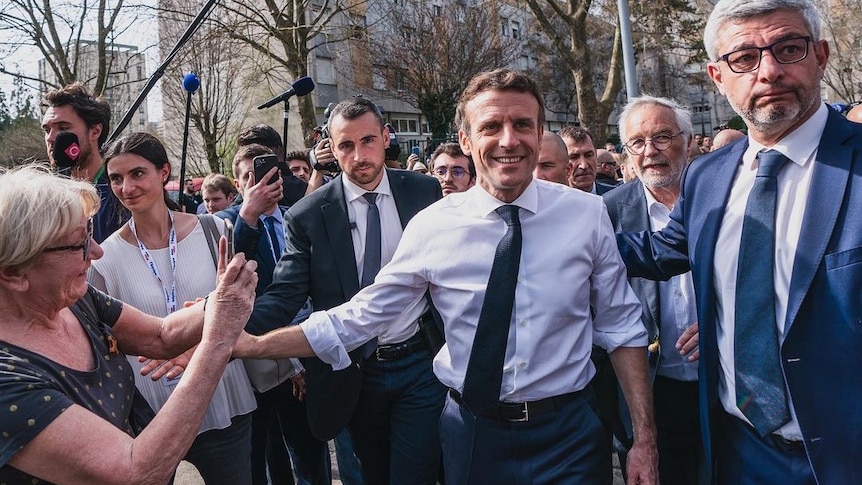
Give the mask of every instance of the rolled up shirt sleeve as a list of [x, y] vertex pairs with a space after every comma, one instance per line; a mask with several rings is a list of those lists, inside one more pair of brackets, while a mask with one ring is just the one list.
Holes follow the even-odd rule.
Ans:
[[612, 226], [606, 210], [603, 206], [602, 220], [596, 232], [595, 265], [591, 280], [591, 305], [594, 311], [593, 326], [593, 340], [595, 344], [605, 349], [610, 353], [619, 347], [639, 347], [648, 345], [648, 333], [641, 319], [642, 311], [641, 304], [628, 282], [626, 275], [626, 269], [618, 250]]
[[347, 368], [352, 363], [347, 350], [341, 341], [327, 312], [323, 311], [318, 311], [311, 314], [309, 318], [299, 325], [314, 352], [323, 362], [331, 365], [335, 371]]

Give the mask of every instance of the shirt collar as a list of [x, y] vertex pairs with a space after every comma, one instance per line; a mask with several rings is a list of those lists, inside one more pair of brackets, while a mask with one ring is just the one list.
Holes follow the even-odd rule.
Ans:
[[383, 175], [380, 182], [376, 188], [370, 191], [362, 188], [354, 183], [344, 174], [342, 174], [342, 180], [344, 188], [344, 193], [347, 204], [351, 203], [357, 199], [364, 196], [365, 192], [373, 192], [384, 195], [391, 196], [391, 190], [387, 171], [384, 167], [383, 171]]
[[277, 205], [276, 208], [269, 214], [264, 213], [259, 216], [259, 220], [265, 222], [266, 219], [271, 216], [275, 218], [278, 223], [283, 225], [283, 215], [281, 211]]
[[753, 166], [757, 153], [769, 149], [776, 150], [798, 165], [804, 167], [811, 160], [819, 145], [828, 117], [828, 110], [825, 103], [820, 103], [818, 110], [805, 122], [772, 146], [767, 147], [749, 137], [749, 146], [743, 157], [743, 164], [753, 170]]
[[645, 195], [649, 215], [654, 217], [661, 216], [665, 216], [669, 214], [671, 210], [666, 206], [662, 203], [658, 201], [643, 183], [641, 183], [642, 189]]
[[[475, 206], [481, 215], [485, 217], [502, 205], [506, 205], [506, 203], [494, 197], [478, 184], [476, 184], [467, 191], [475, 201]], [[509, 204], [515, 205], [528, 211], [535, 214], [538, 206], [538, 191], [536, 182], [534, 178], [521, 195]]]

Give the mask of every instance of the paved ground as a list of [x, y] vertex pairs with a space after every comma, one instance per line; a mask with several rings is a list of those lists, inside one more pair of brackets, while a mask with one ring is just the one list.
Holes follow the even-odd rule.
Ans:
[[[175, 485], [204, 485], [203, 481], [195, 468], [186, 462], [182, 462], [178, 470]], [[616, 455], [614, 455], [614, 485], [622, 485], [624, 484]], [[337, 469], [333, 468], [333, 485], [341, 485], [341, 481], [337, 479]], [[335, 463], [335, 457], [331, 445], [330, 447], [332, 462]]]

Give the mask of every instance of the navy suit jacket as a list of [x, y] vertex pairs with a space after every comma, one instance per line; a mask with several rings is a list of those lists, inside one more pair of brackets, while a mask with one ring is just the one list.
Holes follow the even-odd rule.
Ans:
[[[815, 475], [821, 484], [862, 483], [862, 371], [862, 256], [862, 125], [853, 124], [830, 109], [826, 126], [819, 145], [790, 284], [784, 343], [781, 349], [781, 364]], [[697, 159], [691, 164], [684, 177], [682, 192], [667, 227], [661, 232], [617, 235], [621, 252], [631, 275], [664, 279], [692, 268], [699, 318], [701, 422], [707, 459], [712, 455], [711, 425], [717, 414], [723, 411], [718, 396], [719, 360], [717, 345], [714, 276], [717, 237], [732, 183], [747, 145], [747, 138]]]
[[[219, 218], [230, 220], [234, 225], [234, 247], [236, 253], [244, 253], [247, 259], [254, 259], [258, 264], [258, 283], [256, 289], [256, 295], [260, 295], [271, 282], [274, 269], [277, 262], [272, 255], [271, 244], [268, 237], [261, 237], [266, 234], [262, 223], [258, 223], [257, 227], [251, 227], [238, 215], [242, 205], [235, 205], [215, 214]], [[283, 215], [288, 208], [277, 206]]]
[[[315, 310], [326, 310], [348, 301], [360, 288], [342, 179], [341, 175], [292, 206], [285, 215], [286, 244], [280, 260], [276, 266], [271, 285], [256, 301], [249, 324], [263, 332], [288, 324], [310, 295]], [[331, 439], [349, 422], [356, 404], [361, 383], [361, 356], [358, 350], [351, 352], [352, 366], [339, 371], [333, 371], [331, 366], [315, 358], [305, 359], [309, 422], [315, 435], [322, 439]], [[418, 212], [442, 197], [441, 187], [435, 178], [409, 171], [385, 169], [402, 227]]]

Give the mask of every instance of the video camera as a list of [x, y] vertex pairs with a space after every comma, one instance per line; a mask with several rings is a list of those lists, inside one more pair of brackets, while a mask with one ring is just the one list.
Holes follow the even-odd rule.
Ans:
[[[323, 125], [314, 128], [313, 147], [309, 154], [311, 163], [315, 170], [333, 172], [339, 169], [337, 161], [325, 164], [318, 163], [315, 153], [315, 149], [321, 140], [330, 138], [331, 134], [328, 125], [332, 109], [335, 103], [329, 103], [324, 112], [325, 121]], [[401, 151], [396, 132], [391, 123], [386, 122], [384, 127], [388, 128], [390, 140], [385, 152], [385, 160], [397, 160]], [[385, 116], [385, 109], [379, 105], [376, 105], [378, 112], [381, 116]], [[357, 97], [362, 98], [363, 94], [357, 94], [352, 97]]]

